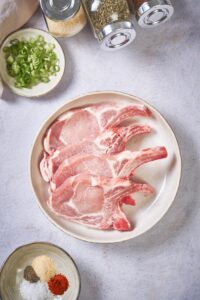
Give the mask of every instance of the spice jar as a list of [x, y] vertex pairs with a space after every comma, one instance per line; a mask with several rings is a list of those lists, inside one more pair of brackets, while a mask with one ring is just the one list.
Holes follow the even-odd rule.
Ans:
[[95, 36], [100, 43], [102, 49], [107, 50], [115, 50], [123, 47], [127, 45], [133, 41], [136, 35], [133, 24], [131, 19], [131, 15], [128, 4], [126, 0], [82, 0], [83, 3]]
[[69, 37], [74, 35], [81, 31], [87, 23], [87, 19], [83, 8], [80, 0], [40, 0], [40, 4], [45, 17], [48, 29], [51, 34], [56, 37]]
[[155, 26], [165, 22], [173, 15], [174, 9], [172, 5], [170, 0], [148, 0], [150, 1], [144, 0], [129, 0], [129, 2], [133, 5], [136, 16], [138, 23], [141, 27], [147, 28], [151, 28]]

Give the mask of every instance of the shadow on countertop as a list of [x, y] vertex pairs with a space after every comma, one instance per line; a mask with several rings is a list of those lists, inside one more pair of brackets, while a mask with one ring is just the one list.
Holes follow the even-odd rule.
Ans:
[[95, 273], [95, 269], [94, 267], [90, 269], [89, 268], [90, 266], [82, 262], [79, 264], [79, 268], [81, 279], [81, 291], [79, 299], [82, 300], [100, 300], [100, 296], [101, 297], [99, 293], [100, 288], [102, 288], [103, 284], [102, 282], [101, 284], [102, 279], [101, 276], [97, 277], [99, 276]]

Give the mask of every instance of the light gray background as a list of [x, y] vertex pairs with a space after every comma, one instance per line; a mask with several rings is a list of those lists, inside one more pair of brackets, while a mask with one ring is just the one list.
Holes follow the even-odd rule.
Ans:
[[[200, 98], [200, 68], [199, 64], [200, 58], [200, 4], [199, 0], [188, 1], [184, 0], [174, 1], [175, 13], [171, 20], [163, 26], [150, 30], [137, 28], [137, 38], [129, 47], [114, 53], [101, 52], [88, 27], [73, 38], [59, 40], [66, 54], [67, 66], [65, 75], [59, 86], [50, 95], [37, 99], [27, 99], [16, 96], [6, 88], [0, 101], [0, 244], [0, 263], [19, 245], [35, 241], [50, 241], [66, 249], [73, 257], [77, 263], [81, 274], [82, 282], [81, 300], [158, 300], [200, 300], [200, 198], [200, 162], [199, 158], [200, 136]], [[72, 97], [94, 90], [117, 90], [127, 92], [141, 97], [157, 108], [169, 122], [176, 134], [181, 150], [183, 165], [182, 181], [175, 201], [167, 214], [152, 230], [138, 238], [121, 244], [107, 245], [90, 244], [70, 237], [57, 229], [44, 217], [37, 205], [30, 186], [28, 171], [29, 155], [34, 138], [40, 126], [50, 114]], [[41, 13], [37, 12], [28, 25], [39, 28], [46, 28]]]

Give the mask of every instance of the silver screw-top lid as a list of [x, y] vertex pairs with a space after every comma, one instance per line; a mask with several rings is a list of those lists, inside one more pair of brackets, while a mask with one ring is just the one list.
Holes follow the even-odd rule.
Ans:
[[40, 5], [45, 16], [47, 16], [49, 19], [57, 21], [64, 20], [68, 19], [74, 16], [80, 8], [81, 2], [80, 0], [40, 0]]
[[173, 15], [174, 9], [170, 1], [171, 0], [150, 0], [145, 2], [137, 9], [136, 13], [136, 17], [138, 21], [138, 23], [141, 27], [150, 28], [165, 22]]
[[132, 42], [135, 38], [136, 34], [133, 24], [129, 21], [124, 21], [126, 22], [118, 22], [104, 26], [101, 31], [97, 34], [97, 37], [101, 45], [101, 48], [105, 50], [118, 50], [118, 49], [126, 46]]

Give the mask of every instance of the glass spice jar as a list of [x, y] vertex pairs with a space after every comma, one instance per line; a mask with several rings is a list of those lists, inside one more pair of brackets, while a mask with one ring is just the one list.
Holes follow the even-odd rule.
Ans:
[[128, 0], [130, 5], [134, 9], [137, 21], [140, 26], [146, 28], [151, 28], [157, 25], [161, 24], [165, 22], [173, 15], [174, 9], [172, 5], [170, 0]]
[[136, 35], [132, 21], [130, 10], [128, 4], [126, 0], [82, 0], [92, 28], [95, 36], [100, 43], [102, 49], [107, 50], [115, 50], [124, 47], [133, 41]]
[[79, 32], [83, 29], [87, 22], [86, 14], [85, 13], [80, 0], [40, 0], [40, 5], [46, 20], [47, 26], [49, 31], [53, 36], [58, 37], [69, 37], [73, 36]]

